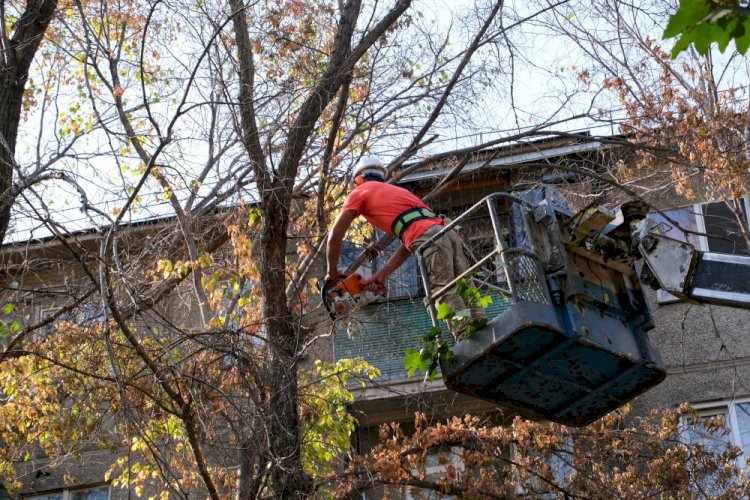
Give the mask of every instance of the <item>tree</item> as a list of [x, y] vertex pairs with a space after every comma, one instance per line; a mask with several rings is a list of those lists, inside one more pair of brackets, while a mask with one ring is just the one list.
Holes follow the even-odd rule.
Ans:
[[[393, 455], [358, 457], [343, 448], [354, 424], [341, 409], [350, 397], [343, 385], [351, 377], [370, 378], [375, 370], [356, 360], [300, 368], [317, 340], [300, 320], [331, 217], [339, 205], [349, 167], [361, 153], [399, 151], [390, 167], [398, 177], [427, 165], [427, 158], [402, 168], [403, 163], [435, 151], [436, 134], [474, 128], [488, 93], [495, 100], [506, 87], [504, 62], [495, 58], [497, 51], [520, 55], [509, 33], [558, 7], [543, 5], [517, 17], [498, 1], [479, 6], [442, 33], [407, 0], [385, 2], [288, 0], [282, 3], [156, 1], [73, 2], [53, 27], [64, 36], [51, 37], [35, 77], [45, 84], [28, 111], [41, 122], [33, 150], [55, 150], [55, 173], [39, 179], [37, 192], [14, 205], [55, 236], [59, 287], [51, 291], [47, 256], [28, 251], [7, 273], [5, 340], [0, 358], [6, 400], [0, 418], [9, 430], [0, 444], [4, 474], [12, 475], [10, 463], [34, 462], [36, 446], [57, 463], [95, 443], [122, 454], [108, 475], [120, 486], [181, 496], [197, 490], [214, 499], [229, 495], [293, 497], [338, 489], [344, 496], [394, 479], [381, 479], [378, 467], [393, 463]], [[553, 113], [529, 130], [515, 130], [492, 141], [468, 145], [463, 153], [533, 137], [566, 120]], [[70, 215], [53, 204], [65, 195], [63, 188], [73, 192], [92, 232], [81, 235]], [[61, 307], [46, 318], [26, 317], [28, 303], [49, 301], [52, 293]], [[483, 429], [471, 419], [454, 424], [466, 439], [482, 439]], [[518, 422], [518, 435], [539, 427]], [[409, 442], [394, 429], [399, 450]], [[63, 65], [69, 78], [53, 77]], [[503, 442], [509, 430], [493, 429]], [[361, 483], [370, 471], [377, 480]], [[434, 432], [420, 423], [422, 435]], [[484, 448], [487, 461], [497, 458]]]
[[701, 55], [705, 55], [709, 50], [710, 45], [714, 42], [718, 43], [719, 51], [724, 52], [730, 41], [735, 40], [736, 50], [741, 54], [745, 54], [750, 43], [750, 11], [741, 1], [725, 2], [719, 2], [700, 0], [681, 1], [676, 12], [670, 16], [669, 23], [664, 32], [664, 38], [672, 38], [679, 37], [672, 50], [673, 58], [692, 44]]
[[[745, 85], [748, 76], [742, 60], [735, 53], [724, 56], [709, 52], [702, 55], [690, 50], [672, 60], [655, 37], [663, 31], [670, 7], [662, 2], [652, 2], [634, 8], [615, 2], [595, 2], [587, 11], [570, 6], [578, 15], [570, 17], [556, 11], [543, 21], [543, 25], [576, 45], [582, 57], [559, 62], [574, 69], [579, 91], [592, 97], [589, 106], [598, 112], [601, 121], [616, 127], [637, 154], [638, 161], [607, 172], [618, 182], [640, 192], [658, 207], [674, 203], [676, 193], [685, 200], [734, 200], [748, 192], [748, 154], [744, 145], [747, 139]], [[735, 209], [741, 222], [745, 217]]]
[[[429, 424], [423, 414], [416, 414], [414, 434], [408, 435], [397, 425], [384, 425], [380, 432], [381, 443], [369, 454], [358, 458], [348, 466], [336, 491], [338, 498], [359, 498], [364, 491], [383, 485], [417, 493], [433, 491], [464, 498], [505, 498], [517, 496], [567, 498], [647, 498], [658, 496], [673, 498], [700, 496], [735, 498], [747, 496], [749, 484], [737, 461], [741, 451], [730, 446], [713, 446], [726, 431], [720, 421], [705, 421], [701, 428], [706, 430], [703, 443], [690, 442], [680, 430], [681, 412], [672, 410], [655, 413], [636, 422], [628, 421], [628, 408], [612, 413], [588, 427], [579, 429], [524, 421], [518, 417], [508, 426], [484, 426], [479, 418], [468, 415], [452, 418], [443, 423]], [[435, 462], [442, 467], [429, 469]]]
[[[34, 0], [22, 5], [3, 5], [0, 15], [2, 19], [2, 62], [0, 66], [3, 76], [0, 82], [0, 180], [0, 242], [4, 241], [11, 217], [11, 210], [18, 195], [27, 187], [38, 181], [44, 169], [38, 168], [21, 174], [17, 166], [15, 155], [19, 127], [29, 72], [40, 44], [57, 8], [57, 0]], [[16, 185], [13, 181], [14, 176], [20, 176]]]
[[[64, 61], [75, 79], [54, 81], [75, 95], [75, 106], [59, 100], [31, 111], [54, 116], [56, 125], [39, 131], [39, 143], [81, 133], [86, 136], [63, 156], [69, 167], [44, 184], [51, 189], [67, 184], [80, 196], [81, 209], [98, 234], [93, 245], [73, 235], [65, 213], [50, 208], [57, 190], [25, 201], [25, 208], [50, 230], [69, 254], [64, 307], [43, 321], [21, 317], [3, 332], [9, 338], [1, 355], [10, 381], [20, 377], [24, 384], [9, 384], [6, 421], [25, 421], [16, 431], [45, 441], [44, 451], [53, 457], [82, 450], [78, 443], [101, 438], [104, 445], [132, 450], [113, 472], [122, 484], [138, 486], [154, 474], [162, 490], [182, 495], [199, 483], [210, 498], [221, 498], [232, 485], [231, 468], [239, 463], [239, 495], [245, 498], [261, 495], [293, 496], [313, 491], [309, 473], [325, 469], [324, 464], [302, 464], [302, 458], [330, 456], [328, 445], [309, 453], [302, 435], [331, 417], [315, 410], [308, 388], [301, 399], [299, 363], [312, 341], [299, 323], [307, 279], [311, 277], [339, 185], [330, 179], [347, 174], [340, 162], [370, 148], [376, 136], [415, 136], [405, 158], [423, 148], [425, 134], [438, 128], [442, 114], [465, 102], [477, 75], [492, 84], [474, 55], [501, 39], [503, 31], [497, 20], [501, 2], [484, 9], [463, 49], [433, 36], [407, 12], [412, 2], [402, 0], [392, 5], [293, 1], [277, 6], [212, 3], [73, 3], [57, 28], [65, 34], [50, 45], [52, 61]], [[165, 223], [128, 229], [123, 223], [147, 208], [153, 196], [165, 202], [161, 213], [171, 217]], [[27, 260], [18, 270], [11, 295], [41, 294], [44, 280], [33, 283], [33, 262]], [[167, 313], [178, 296], [197, 306], [195, 316], [176, 319]], [[59, 320], [73, 317], [92, 301], [101, 304], [82, 328]], [[7, 438], [5, 450], [8, 461], [26, 457], [23, 440]], [[320, 369], [315, 382], [347, 372], [359, 373], [368, 368], [358, 366]], [[104, 211], [91, 199], [105, 188], [121, 200]], [[32, 421], [38, 413], [48, 416], [62, 409], [71, 419]], [[411, 115], [430, 108], [425, 125], [411, 123]], [[289, 240], [302, 234], [306, 239], [289, 255]], [[45, 394], [49, 404], [35, 409], [34, 393]], [[96, 176], [97, 190], [82, 172], [88, 164]], [[108, 177], [98, 168], [104, 160], [116, 167]], [[308, 214], [316, 214], [317, 232], [304, 234], [311, 226]], [[58, 320], [54, 335], [36, 334]], [[339, 429], [346, 436], [350, 425], [341, 419]], [[392, 43], [407, 36], [421, 43]], [[106, 362], [98, 361], [93, 353], [105, 352]]]

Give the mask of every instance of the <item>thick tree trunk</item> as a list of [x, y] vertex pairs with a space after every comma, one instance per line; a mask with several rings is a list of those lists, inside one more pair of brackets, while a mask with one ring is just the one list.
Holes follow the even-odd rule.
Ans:
[[16, 194], [13, 189], [14, 155], [19, 124], [24, 87], [26, 79], [19, 83], [12, 68], [4, 68], [0, 82], [0, 226], [0, 242], [4, 241], [10, 222], [11, 210], [15, 200]]
[[[15, 150], [22, 105], [23, 95], [31, 63], [57, 7], [58, 0], [29, 0], [23, 13], [15, 23], [15, 30], [11, 39], [3, 39], [0, 61], [0, 244], [4, 241], [10, 222], [11, 211], [17, 195], [13, 187], [13, 180], [15, 160]], [[2, 23], [7, 19], [0, 19]]]
[[296, 327], [285, 297], [287, 230], [291, 200], [291, 182], [283, 183], [277, 180], [264, 190], [263, 219], [257, 254], [262, 292], [264, 299], [263, 316], [266, 323], [268, 343], [270, 352], [269, 367], [269, 418], [267, 422], [270, 441], [273, 447], [269, 453], [273, 466], [271, 478], [275, 496], [281, 498], [298, 498], [309, 492], [311, 485], [310, 480], [303, 470], [300, 453], [301, 440], [299, 427], [298, 410], [299, 396], [298, 392], [296, 355], [300, 341], [301, 330]]
[[[258, 266], [263, 303], [263, 318], [269, 347], [267, 436], [269, 449], [266, 456], [271, 463], [271, 488], [276, 498], [301, 498], [312, 492], [312, 482], [304, 472], [300, 451], [301, 441], [298, 410], [297, 355], [302, 339], [302, 334], [291, 313], [285, 292], [287, 232], [291, 197], [299, 165], [311, 134], [323, 111], [346, 81], [350, 78], [355, 64], [387, 29], [391, 27], [411, 4], [411, 0], [399, 0], [360, 42], [355, 49], [350, 48], [362, 0], [343, 1], [341, 15], [326, 69], [298, 112], [287, 138], [283, 155], [276, 170], [268, 169], [255, 120], [254, 97], [254, 83], [255, 69], [244, 4], [241, 0], [230, 0], [238, 52], [240, 86], [239, 99], [243, 144], [256, 171], [258, 190], [262, 197], [263, 221], [258, 241], [254, 245], [254, 259]], [[243, 469], [249, 471], [249, 457], [243, 456]], [[251, 481], [247, 476], [241, 481]], [[241, 486], [242, 491], [252, 491]]]

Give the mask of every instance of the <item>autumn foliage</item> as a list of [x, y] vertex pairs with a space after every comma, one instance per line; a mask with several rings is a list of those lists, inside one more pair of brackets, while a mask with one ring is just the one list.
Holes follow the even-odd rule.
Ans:
[[648, 417], [632, 418], [627, 406], [584, 428], [574, 428], [551, 424], [526, 421], [517, 416], [508, 426], [493, 426], [479, 418], [468, 415], [429, 425], [424, 414], [416, 414], [414, 433], [409, 435], [397, 424], [382, 425], [380, 433], [380, 444], [367, 455], [355, 458], [348, 466], [335, 492], [339, 498], [354, 498], [357, 493], [377, 487], [420, 495], [432, 491], [464, 498], [508, 498], [520, 496], [532, 498], [684, 498], [703, 497], [744, 498], [750, 493], [750, 486], [743, 464], [739, 462], [740, 450], [730, 446], [709, 446], [712, 441], [720, 442], [727, 431], [719, 420], [702, 422], [699, 427], [706, 437], [700, 444], [686, 439], [686, 427], [700, 422], [689, 408], [654, 412]]
[[[2, 3], [4, 74], [0, 107], [0, 168], [0, 240], [12, 233], [11, 211], [34, 238], [43, 235], [54, 256], [35, 254], [35, 243], [14, 247], [3, 268], [0, 338], [0, 473], [3, 483], [16, 488], [44, 470], [55, 470], [90, 452], [111, 452], [112, 463], [100, 479], [134, 494], [157, 498], [350, 497], [384, 488], [423, 490], [476, 498], [549, 495], [565, 497], [742, 496], [748, 492], [736, 449], [711, 450], [683, 439], [681, 413], [669, 412], [640, 420], [620, 411], [587, 428], [575, 429], [516, 420], [508, 427], [467, 415], [436, 424], [418, 414], [413, 434], [394, 422], [383, 427], [377, 448], [358, 454], [350, 445], [357, 423], [349, 411], [353, 386], [370, 383], [378, 371], [361, 359], [315, 360], [333, 354], [314, 352], [315, 341], [333, 336], [329, 324], [314, 331], [300, 320], [308, 305], [308, 284], [318, 277], [327, 227], [341, 204], [348, 175], [358, 156], [383, 150], [399, 164], [434, 154], [426, 148], [438, 137], [477, 131], [489, 113], [493, 128], [508, 111], [501, 103], [514, 83], [512, 29], [532, 19], [506, 10], [502, 1], [478, 2], [442, 34], [410, 0], [363, 2], [348, 0], [109, 2], [32, 0]], [[747, 192], [747, 115], [739, 90], [718, 91], [706, 66], [691, 63], [676, 69], [661, 49], [649, 41], [649, 61], [661, 69], [656, 84], [641, 87], [614, 71], [602, 81], [625, 109], [624, 137], [639, 148], [637, 164], [624, 166], [625, 179], [642, 176], [658, 163], [686, 196], [735, 197]], [[537, 139], [544, 126], [474, 145], [472, 151]], [[580, 80], [601, 82], [591, 69]], [[57, 310], [40, 318], [40, 307]], [[546, 1], [533, 16], [550, 10]]]
[[682, 63], [682, 72], [678, 75], [668, 62], [670, 56], [653, 43], [649, 46], [654, 63], [662, 63], [660, 77], [652, 86], [637, 88], [632, 82], [618, 77], [604, 80], [605, 86], [617, 92], [628, 118], [619, 128], [639, 147], [638, 154], [640, 161], [629, 174], [629, 178], [639, 177], [645, 169], [653, 169], [655, 165], [669, 169], [677, 183], [676, 190], [691, 200], [700, 197], [711, 199], [734, 199], [746, 194], [750, 163], [745, 145], [749, 123], [741, 88], [729, 88], [719, 92], [712, 78], [712, 69], [702, 60]]

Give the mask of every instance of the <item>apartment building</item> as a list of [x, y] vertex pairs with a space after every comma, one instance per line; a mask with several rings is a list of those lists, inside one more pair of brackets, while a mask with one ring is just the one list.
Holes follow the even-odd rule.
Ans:
[[[662, 355], [668, 375], [665, 381], [636, 399], [633, 404], [635, 414], [646, 414], [652, 409], [675, 408], [685, 401], [707, 416], [723, 415], [730, 430], [727, 440], [743, 448], [750, 459], [750, 356], [750, 311], [730, 307], [685, 303], [661, 290], [645, 288], [655, 328], [649, 332], [650, 341]], [[358, 444], [364, 450], [377, 441], [377, 427], [384, 422], [399, 421], [408, 429], [415, 411], [425, 411], [436, 419], [457, 413], [486, 414], [499, 423], [507, 422], [515, 414], [492, 404], [447, 390], [438, 378], [433, 382], [425, 382], [422, 376], [408, 377], [402, 360], [406, 348], [420, 348], [420, 337], [432, 326], [425, 307], [416, 264], [412, 258], [390, 279], [388, 301], [368, 306], [355, 319], [338, 328], [333, 347], [336, 358], [362, 356], [380, 368], [383, 374], [376, 385], [359, 390], [357, 402], [351, 408], [360, 421]], [[466, 177], [430, 203], [435, 210], [454, 217], [491, 192], [504, 191], [538, 198], [541, 190], [576, 209], [592, 202], [613, 206], [624, 200], [613, 190], [585, 180], [584, 176], [565, 171], [566, 164], [578, 172], [583, 168], [597, 169], [628, 154], [609, 144], [558, 140], [482, 153], [467, 164], [468, 168], [484, 165], [476, 175]], [[699, 250], [737, 255], [749, 255], [747, 216], [750, 206], [747, 198], [694, 203], [669, 192], [645, 195], [654, 208], [650, 217], [662, 222], [668, 236], [689, 242]], [[473, 220], [461, 228], [468, 245], [478, 256], [490, 241], [491, 223], [487, 217]], [[426, 194], [447, 170], [436, 167], [404, 179], [402, 184], [419, 194]], [[495, 296], [487, 314], [492, 318], [503, 312], [510, 303], [501, 297]], [[384, 255], [368, 264], [361, 272], [366, 274], [384, 262], [388, 256]], [[560, 170], [540, 169], [534, 174], [534, 165], [556, 165]], [[671, 228], [666, 220], [676, 221], [680, 226]], [[750, 269], [746, 269], [745, 281], [750, 281]]]
[[[414, 257], [389, 278], [387, 298], [366, 307], [345, 321], [320, 324], [318, 333], [335, 332], [332, 336], [323, 335], [311, 352], [327, 361], [361, 356], [380, 370], [382, 375], [364, 388], [351, 387], [357, 398], [349, 410], [359, 420], [354, 445], [363, 452], [376, 443], [380, 424], [397, 420], [408, 429], [416, 411], [423, 411], [436, 421], [453, 414], [481, 414], [499, 425], [513, 419], [515, 413], [489, 402], [446, 390], [439, 375], [432, 383], [419, 374], [408, 377], [402, 359], [407, 348], [419, 348], [421, 337], [432, 324], [423, 301], [424, 293]], [[655, 327], [648, 335], [665, 360], [667, 380], [635, 400], [635, 413], [645, 413], [654, 408], [670, 408], [689, 401], [705, 416], [723, 414], [730, 429], [726, 440], [742, 447], [750, 458], [750, 312], [734, 308], [683, 303], [665, 293], [646, 290]], [[593, 202], [614, 205], [627, 198], [581, 173], [597, 171], [624, 154], [613, 143], [579, 138], [549, 139], [466, 154], [438, 155], [420, 169], [403, 177], [399, 183], [422, 197], [428, 196], [440, 179], [462, 161], [466, 161], [456, 182], [428, 201], [434, 210], [454, 218], [491, 193], [508, 192], [536, 203], [544, 196], [577, 211]], [[77, 309], [76, 318], [56, 315], [77, 284], [66, 267], [68, 254], [52, 239], [2, 248], [2, 279], [7, 291], [29, 290], [21, 308], [33, 321], [72, 319], [79, 322], [100, 321], [105, 313], [95, 303]], [[750, 254], [746, 236], [749, 207], [748, 199], [691, 203], [670, 194], [654, 203], [690, 234], [673, 227], [668, 236], [684, 238], [701, 250], [743, 255]], [[104, 472], [118, 455], [105, 450], [94, 450], [53, 469], [45, 468], [42, 457], [18, 466], [31, 471], [20, 497], [36, 500], [105, 500], [126, 494], [104, 482]], [[493, 245], [489, 214], [480, 214], [461, 223], [461, 232], [471, 251], [479, 255]], [[184, 318], [188, 313], [188, 298], [176, 296], [161, 308]], [[150, 237], [158, 237], [158, 224], [133, 229], [133, 249]], [[496, 293], [487, 311], [490, 318], [503, 314], [511, 302]], [[366, 275], [381, 266], [395, 249], [395, 244], [358, 271]], [[341, 270], [361, 251], [364, 245], [351, 243], [343, 249]], [[517, 215], [510, 206], [498, 205], [498, 215], [512, 228]], [[94, 236], [80, 238], [95, 245]], [[368, 234], [356, 241], [376, 237]]]

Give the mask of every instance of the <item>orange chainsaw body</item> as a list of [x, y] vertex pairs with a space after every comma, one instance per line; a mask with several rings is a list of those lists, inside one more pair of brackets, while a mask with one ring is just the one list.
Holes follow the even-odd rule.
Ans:
[[362, 307], [370, 303], [380, 297], [384, 296], [383, 291], [377, 292], [372, 292], [363, 288], [361, 285], [362, 276], [358, 274], [351, 274], [331, 288], [325, 291], [323, 299], [331, 315], [334, 319], [341, 318], [354, 310]]

